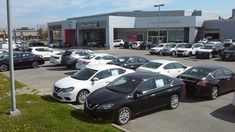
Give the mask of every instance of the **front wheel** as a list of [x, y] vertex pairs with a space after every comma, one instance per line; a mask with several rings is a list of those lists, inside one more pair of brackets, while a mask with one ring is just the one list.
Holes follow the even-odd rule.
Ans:
[[8, 65], [4, 64], [1, 64], [0, 67], [0, 71], [3, 72], [7, 71], [8, 69]]
[[119, 109], [117, 117], [117, 124], [122, 125], [127, 124], [130, 119], [131, 115], [131, 111], [128, 107], [124, 107], [120, 109]]
[[84, 90], [80, 91], [77, 95], [77, 101], [75, 102], [78, 102], [80, 104], [84, 104], [85, 100], [89, 93], [87, 90]]
[[33, 62], [32, 65], [32, 67], [36, 69], [37, 68], [39, 68], [39, 63], [37, 62]]
[[176, 56], [176, 52], [174, 50], [172, 53], [172, 56]]
[[180, 98], [179, 97], [177, 94], [173, 94], [170, 99], [170, 105], [169, 103], [170, 109], [176, 109], [179, 105]]

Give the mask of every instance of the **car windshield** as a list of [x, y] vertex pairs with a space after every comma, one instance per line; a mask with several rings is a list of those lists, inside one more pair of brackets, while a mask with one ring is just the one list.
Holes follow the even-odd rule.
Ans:
[[149, 62], [145, 64], [141, 67], [143, 67], [155, 69], [159, 68], [162, 64], [163, 63], [153, 62]]
[[208, 68], [199, 67], [195, 67], [193, 68], [192, 68], [186, 71], [184, 74], [194, 76], [201, 77], [205, 77], [211, 73], [212, 71]]
[[200, 49], [212, 49], [214, 47], [211, 45], [205, 45], [205, 46]]
[[94, 75], [97, 71], [97, 70], [86, 68], [82, 69], [82, 70], [75, 73], [71, 76], [72, 78], [80, 80], [87, 80]]
[[183, 44], [181, 45], [177, 46], [180, 48], [192, 48], [192, 44]]
[[142, 81], [137, 79], [130, 78], [125, 76], [121, 76], [123, 77], [120, 77], [115, 80], [107, 86], [105, 87], [108, 89], [112, 91], [114, 91], [120, 93], [129, 93], [133, 91]]
[[0, 54], [0, 58], [3, 59], [8, 58], [9, 55], [8, 52], [3, 52], [1, 53]]
[[131, 58], [128, 57], [118, 57], [118, 58], [114, 60], [114, 62], [118, 62], [122, 63], [125, 62]]

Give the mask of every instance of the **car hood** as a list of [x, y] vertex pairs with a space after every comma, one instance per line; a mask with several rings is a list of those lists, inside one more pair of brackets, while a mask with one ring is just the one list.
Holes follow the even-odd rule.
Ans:
[[189, 51], [193, 49], [190, 48], [177, 48], [177, 50]]
[[205, 52], [212, 52], [212, 49], [199, 49], [196, 51]]
[[119, 100], [125, 96], [125, 94], [120, 93], [109, 90], [105, 88], [100, 88], [102, 89], [99, 89], [95, 91], [88, 96], [87, 100], [92, 102], [96, 104], [102, 104], [111, 102], [115, 102], [115, 101]]
[[84, 86], [87, 80], [86, 81], [80, 80], [75, 79], [70, 76], [69, 76], [67, 77], [66, 77], [56, 82], [55, 85], [56, 86], [60, 88], [77, 87], [75, 86]]

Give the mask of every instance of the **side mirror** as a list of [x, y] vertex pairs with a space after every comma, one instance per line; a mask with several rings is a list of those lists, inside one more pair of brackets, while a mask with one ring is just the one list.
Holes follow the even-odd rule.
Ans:
[[188, 66], [183, 66], [183, 69], [186, 69], [187, 67]]
[[143, 92], [139, 90], [138, 90], [134, 92], [133, 97], [136, 98], [137, 98], [143, 94]]
[[98, 81], [100, 79], [96, 77], [95, 77], [91, 80], [94, 81]]

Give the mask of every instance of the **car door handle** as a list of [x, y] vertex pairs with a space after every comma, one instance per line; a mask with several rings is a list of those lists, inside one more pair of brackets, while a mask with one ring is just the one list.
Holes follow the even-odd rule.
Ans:
[[152, 94], [150, 95], [151, 97], [156, 96], [156, 94]]
[[170, 92], [173, 91], [171, 90], [173, 89], [170, 89], [166, 91]]

